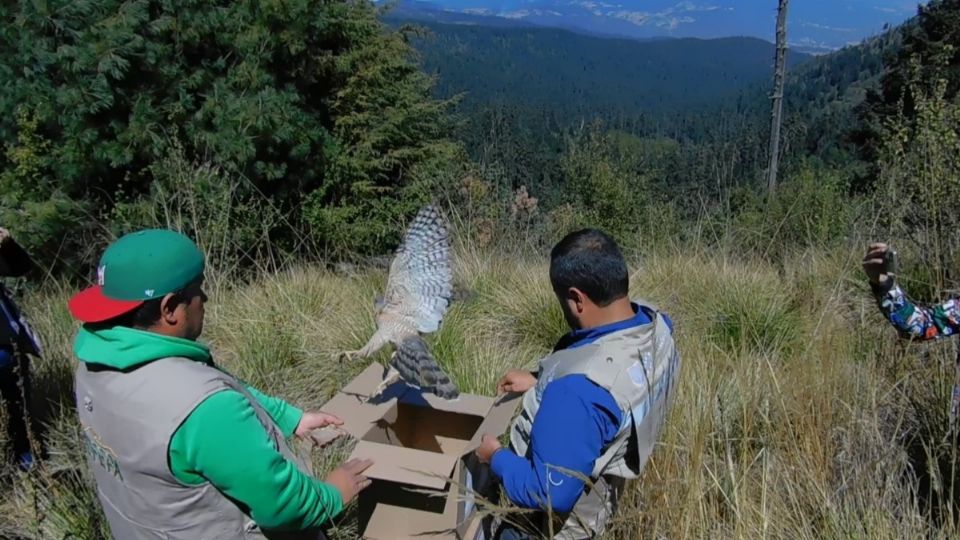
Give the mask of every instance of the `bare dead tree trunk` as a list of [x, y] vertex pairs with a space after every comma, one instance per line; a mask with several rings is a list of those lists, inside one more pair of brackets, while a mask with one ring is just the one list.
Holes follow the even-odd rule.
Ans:
[[782, 121], [782, 106], [784, 90], [785, 56], [787, 47], [786, 42], [786, 20], [788, 0], [779, 0], [778, 14], [776, 29], [776, 47], [775, 62], [774, 85], [772, 97], [772, 118], [770, 139], [768, 181], [768, 193], [771, 197], [776, 191], [780, 149], [780, 136]]

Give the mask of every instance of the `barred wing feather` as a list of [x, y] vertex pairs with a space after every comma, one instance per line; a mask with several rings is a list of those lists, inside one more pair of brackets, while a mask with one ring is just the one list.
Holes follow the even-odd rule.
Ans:
[[431, 333], [437, 331], [449, 306], [452, 296], [452, 271], [450, 259], [451, 250], [449, 232], [443, 217], [435, 207], [427, 206], [420, 211], [408, 227], [406, 234], [391, 263], [385, 295], [387, 310], [401, 314], [422, 333]]
[[410, 336], [403, 340], [397, 348], [391, 360], [391, 364], [397, 371], [403, 380], [425, 391], [431, 392], [444, 399], [456, 399], [459, 395], [459, 391], [448, 375], [440, 366], [431, 354], [422, 338], [418, 336]]

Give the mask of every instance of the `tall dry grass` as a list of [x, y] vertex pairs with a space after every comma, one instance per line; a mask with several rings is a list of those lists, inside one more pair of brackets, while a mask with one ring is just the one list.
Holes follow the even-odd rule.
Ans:
[[[902, 344], [878, 314], [857, 266], [860, 251], [811, 252], [791, 257], [780, 267], [692, 247], [632, 260], [632, 293], [658, 303], [673, 318], [683, 362], [679, 389], [663, 436], [641, 479], [633, 483], [606, 538], [943, 538], [960, 533], [952, 514], [951, 445], [942, 442], [953, 361], [952, 343], [923, 346]], [[373, 297], [385, 280], [384, 270], [358, 269], [340, 274], [319, 265], [304, 265], [239, 285], [213, 279], [203, 339], [210, 343], [219, 362], [239, 376], [302, 407], [317, 407], [366, 364], [339, 364], [336, 352], [357, 348], [373, 330]], [[546, 262], [538, 253], [484, 250], [460, 244], [457, 256], [457, 300], [439, 333], [429, 339], [438, 358], [464, 391], [491, 395], [497, 377], [509, 367], [531, 367], [566, 328], [547, 281]], [[106, 532], [78, 446], [71, 391], [73, 324], [64, 310], [68, 291], [50, 287], [24, 304], [49, 348], [47, 357], [33, 365], [49, 457], [30, 475], [4, 468], [0, 482], [0, 538], [106, 538]], [[326, 451], [313, 453], [319, 473], [341, 460], [350, 443], [343, 440]], [[356, 535], [349, 511], [339, 524], [341, 538]]]

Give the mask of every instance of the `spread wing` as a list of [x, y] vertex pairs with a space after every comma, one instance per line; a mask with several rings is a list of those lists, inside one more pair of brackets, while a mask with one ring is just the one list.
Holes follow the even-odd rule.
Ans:
[[452, 278], [450, 238], [446, 220], [435, 206], [426, 206], [420, 210], [409, 226], [391, 264], [380, 317], [397, 317], [414, 327], [419, 333], [432, 333], [438, 329], [452, 298]]
[[431, 392], [444, 399], [456, 399], [459, 395], [459, 391], [449, 377], [438, 364], [427, 348], [426, 344], [420, 336], [409, 336], [399, 344], [390, 362], [404, 381], [425, 391]]

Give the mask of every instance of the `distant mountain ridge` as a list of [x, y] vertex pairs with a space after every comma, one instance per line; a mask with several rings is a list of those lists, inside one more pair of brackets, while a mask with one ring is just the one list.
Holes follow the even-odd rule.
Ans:
[[[531, 25], [566, 29], [592, 35], [634, 38], [696, 37], [705, 39], [722, 37], [747, 36], [773, 41], [776, 2], [771, 1], [768, 5], [751, 0], [415, 0], [400, 0], [402, 6], [418, 13], [418, 17], [443, 22], [436, 13], [475, 15], [488, 19], [498, 19]], [[897, 0], [805, 0], [791, 3], [788, 12], [788, 41], [791, 48], [798, 51], [819, 54], [857, 43], [884, 30], [886, 26], [899, 24], [916, 13], [917, 1]], [[467, 19], [460, 19], [464, 24], [471, 24]]]
[[390, 3], [387, 18], [393, 20], [432, 22], [444, 24], [483, 26], [497, 28], [546, 28], [559, 29], [594, 37], [630, 39], [641, 42], [670, 40], [675, 38], [668, 36], [637, 37], [628, 32], [619, 33], [613, 32], [596, 32], [574, 25], [541, 23], [534, 20], [522, 18], [510, 18], [501, 16], [485, 14], [478, 10], [458, 11], [444, 8], [437, 4], [419, 0], [404, 0]]

